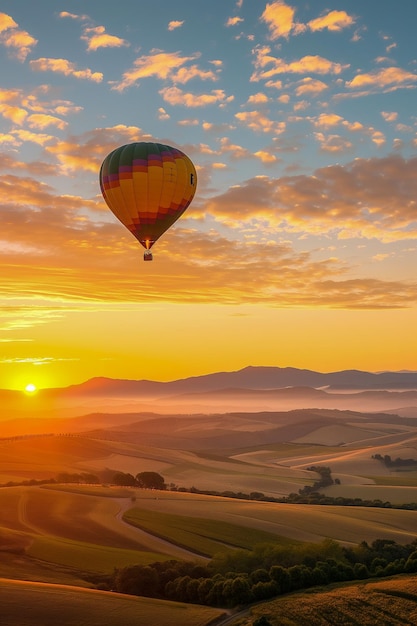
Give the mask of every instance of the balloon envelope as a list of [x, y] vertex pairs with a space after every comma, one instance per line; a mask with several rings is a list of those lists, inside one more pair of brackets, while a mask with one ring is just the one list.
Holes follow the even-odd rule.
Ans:
[[178, 149], [163, 144], [146, 142], [136, 142], [119, 147], [110, 153], [103, 161], [100, 172], [100, 186], [105, 202], [114, 214], [132, 233], [148, 251], [161, 235], [179, 218], [189, 205], [195, 194], [197, 182], [196, 170], [190, 159]]

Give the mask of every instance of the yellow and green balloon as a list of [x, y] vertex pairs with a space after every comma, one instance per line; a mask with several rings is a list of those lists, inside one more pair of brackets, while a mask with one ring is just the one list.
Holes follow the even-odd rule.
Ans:
[[113, 213], [146, 249], [144, 260], [152, 260], [151, 248], [159, 238], [185, 211], [195, 195], [197, 180], [196, 170], [191, 160], [179, 149], [158, 143], [146, 142], [135, 142], [120, 147], [112, 151], [103, 161], [100, 172], [100, 186], [105, 202]]

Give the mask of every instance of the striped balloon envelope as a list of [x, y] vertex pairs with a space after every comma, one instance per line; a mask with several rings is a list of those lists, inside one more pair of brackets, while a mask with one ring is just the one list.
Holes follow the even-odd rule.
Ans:
[[197, 180], [196, 170], [191, 160], [179, 149], [158, 143], [144, 142], [136, 142], [118, 147], [103, 160], [99, 176], [101, 190], [106, 204], [123, 225], [133, 234], [146, 250], [144, 260], [152, 260], [151, 248], [159, 238], [185, 211], [195, 195]]

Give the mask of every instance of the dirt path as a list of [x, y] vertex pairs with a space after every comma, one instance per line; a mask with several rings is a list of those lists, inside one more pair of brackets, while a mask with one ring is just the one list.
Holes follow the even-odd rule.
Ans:
[[[89, 519], [93, 520], [102, 527], [128, 539], [137, 544], [137, 550], [143, 548], [156, 554], [161, 553], [180, 560], [208, 560], [203, 557], [189, 550], [178, 546], [127, 523], [123, 519], [124, 513], [133, 506], [131, 498], [102, 498], [98, 497], [101, 503], [88, 514]], [[45, 529], [33, 523], [28, 514], [28, 508], [29, 498], [33, 491], [43, 487], [29, 487], [30, 495], [26, 490], [22, 490], [18, 501], [17, 512], [19, 523], [23, 525], [31, 536], [41, 536], [50, 535]]]

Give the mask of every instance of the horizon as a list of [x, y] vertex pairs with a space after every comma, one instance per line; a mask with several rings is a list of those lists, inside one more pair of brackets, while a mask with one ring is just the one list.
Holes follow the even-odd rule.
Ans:
[[218, 375], [236, 374], [250, 369], [287, 370], [292, 370], [302, 372], [309, 372], [319, 374], [324, 376], [328, 375], [354, 372], [362, 374], [382, 375], [383, 374], [417, 374], [417, 370], [384, 370], [376, 371], [364, 370], [356, 368], [323, 371], [314, 369], [290, 366], [278, 366], [260, 365], [258, 366], [248, 365], [235, 370], [223, 370], [213, 371], [197, 375], [193, 375], [179, 378], [174, 378], [166, 380], [160, 380], [152, 378], [130, 378], [111, 376], [93, 376], [76, 383], [70, 383], [69, 385], [50, 387], [42, 387], [29, 383], [23, 387], [10, 387], [8, 388], [0, 387], [0, 391], [13, 391], [22, 392], [29, 396], [34, 396], [40, 391], [68, 389], [70, 387], [75, 387], [82, 386], [92, 381], [98, 381], [137, 382], [173, 383]]
[[[39, 0], [35, 14], [30, 0], [3, 0], [0, 15], [0, 58], [2, 66], [0, 97], [0, 192], [2, 280], [0, 287], [0, 389], [63, 388], [97, 377], [166, 382], [223, 371], [240, 371], [249, 361], [253, 367], [291, 367], [329, 372], [356, 369], [367, 372], [417, 370], [417, 220], [417, 120], [412, 96], [417, 88], [417, 60], [414, 41], [417, 3], [402, 1], [400, 11], [388, 0], [376, 4], [355, 0], [335, 0], [328, 9], [310, 2], [229, 0], [204, 6], [184, 0], [157, 0], [153, 5], [120, 0], [117, 12], [108, 0], [62, 11], [50, 0]], [[143, 263], [143, 248], [109, 210], [100, 192], [99, 171], [105, 157], [120, 145], [141, 141], [167, 144], [183, 151], [196, 167], [198, 183], [194, 199], [180, 219], [152, 246], [153, 263]]]

